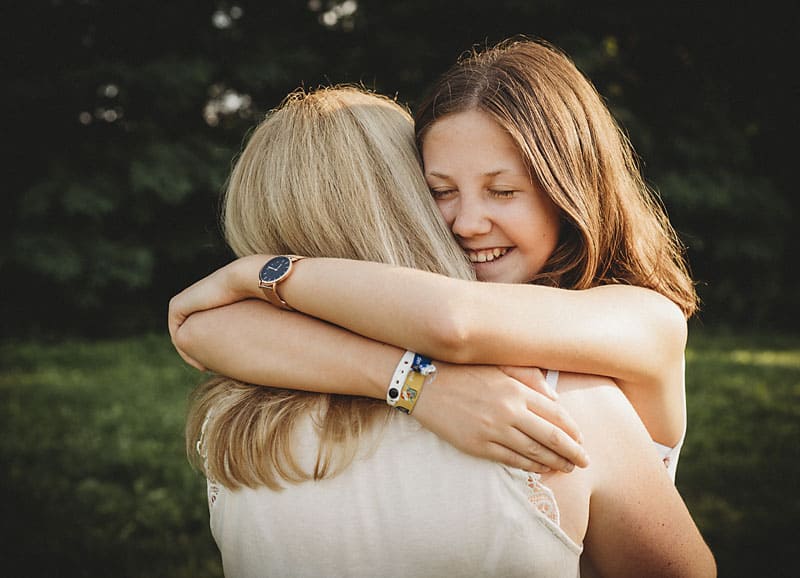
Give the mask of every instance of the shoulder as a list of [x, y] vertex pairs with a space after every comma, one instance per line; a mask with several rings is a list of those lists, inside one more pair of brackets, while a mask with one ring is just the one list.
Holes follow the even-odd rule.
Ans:
[[558, 387], [559, 401], [567, 407], [569, 411], [579, 414], [574, 416], [577, 420], [579, 416], [584, 420], [591, 423], [609, 421], [609, 412], [620, 413], [625, 413], [630, 406], [622, 392], [614, 380], [608, 377], [567, 372], [559, 372]]
[[634, 311], [643, 316], [642, 320], [647, 322], [647, 327], [657, 329], [660, 337], [668, 338], [672, 344], [682, 349], [685, 345], [687, 334], [687, 319], [680, 307], [666, 296], [654, 290], [643, 287], [623, 284], [610, 284], [593, 287], [582, 291], [599, 303], [619, 307]]
[[583, 434], [585, 448], [591, 459], [593, 485], [599, 487], [629, 469], [649, 462], [660, 463], [649, 435], [637, 413], [627, 398], [613, 380], [606, 377], [562, 372], [559, 377], [559, 400], [577, 423]]
[[713, 560], [656, 451], [640, 419], [627, 399], [611, 380], [603, 377], [563, 374], [559, 381], [559, 399], [577, 422], [584, 436], [584, 445], [591, 462], [585, 473], [590, 486], [589, 521], [584, 542], [586, 555], [604, 575], [627, 576], [659, 576], [680, 577], [713, 575]]

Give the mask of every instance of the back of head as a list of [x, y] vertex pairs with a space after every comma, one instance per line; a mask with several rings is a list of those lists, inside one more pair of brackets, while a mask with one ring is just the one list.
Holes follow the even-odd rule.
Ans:
[[688, 317], [696, 310], [697, 298], [682, 255], [682, 248], [656, 196], [643, 182], [632, 147], [593, 86], [565, 54], [543, 41], [509, 40], [481, 52], [474, 52], [459, 61], [437, 81], [416, 113], [417, 140], [420, 146], [432, 124], [444, 116], [477, 109], [490, 115], [514, 140], [531, 173], [531, 179], [539, 184], [560, 210], [563, 226], [558, 246], [535, 281], [578, 289], [611, 283], [627, 283], [651, 288], [674, 300]]
[[292, 253], [309, 256], [349, 258], [382, 262], [433, 271], [461, 278], [471, 278], [471, 270], [438, 213], [421, 172], [419, 159], [414, 143], [413, 122], [408, 112], [391, 99], [353, 88], [343, 87], [292, 93], [255, 129], [230, 176], [224, 204], [224, 229], [228, 242], [238, 256], [257, 253]]
[[[422, 175], [409, 112], [391, 100], [350, 86], [291, 93], [252, 133], [231, 174], [225, 195], [223, 221], [226, 238], [237, 255], [290, 253], [314, 257], [336, 257], [375, 261], [417, 268], [466, 279], [473, 278], [472, 270], [441, 218]], [[238, 485], [280, 487], [279, 479], [294, 482], [331, 476], [351, 462], [359, 435], [379, 415], [387, 415], [388, 407], [380, 401], [341, 396], [329, 396], [254, 386], [219, 376], [197, 388], [191, 405], [186, 430], [187, 455], [213, 479], [233, 489]], [[298, 420], [318, 409], [320, 447], [312, 473], [303, 469], [293, 454], [294, 427]], [[203, 455], [199, 458], [194, 450], [200, 438]]]

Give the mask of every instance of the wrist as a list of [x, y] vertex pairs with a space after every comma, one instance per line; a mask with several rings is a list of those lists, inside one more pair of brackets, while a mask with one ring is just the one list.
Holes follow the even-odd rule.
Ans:
[[405, 351], [397, 365], [387, 389], [386, 398], [387, 404], [407, 414], [412, 414], [426, 384], [434, 379], [437, 369], [430, 358], [412, 351]]
[[387, 385], [395, 370], [398, 359], [402, 356], [403, 350], [387, 344], [381, 344], [381, 349], [370, 352], [369, 363], [356, 363], [355, 366], [357, 379], [352, 382], [359, 384], [359, 389], [355, 394], [376, 399], [385, 400], [387, 391]]
[[239, 258], [234, 262], [235, 268], [229, 280], [232, 291], [243, 299], [249, 299], [253, 298], [266, 301], [266, 297], [259, 286], [259, 272], [266, 262], [273, 257], [273, 255], [263, 254], [257, 254]]

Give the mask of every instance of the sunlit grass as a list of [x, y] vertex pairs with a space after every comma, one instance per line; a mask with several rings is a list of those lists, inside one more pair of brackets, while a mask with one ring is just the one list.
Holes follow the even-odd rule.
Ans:
[[800, 517], [800, 501], [796, 491], [800, 470], [800, 339], [787, 337], [712, 335], [699, 333], [691, 337], [687, 354], [687, 386], [689, 410], [689, 431], [678, 474], [678, 485], [717, 557], [721, 576], [796, 576], [794, 546], [790, 537], [796, 534], [796, 525]]
[[[183, 451], [182, 429], [187, 395], [200, 376], [182, 364], [165, 337], [150, 337], [105, 342], [9, 343], [0, 346], [0, 479], [4, 493], [1, 509], [4, 574], [16, 576], [221, 576], [219, 557], [210, 534], [203, 479], [188, 467]], [[692, 332], [687, 357], [689, 431], [678, 474], [678, 485], [718, 559], [721, 576], [794, 576], [792, 537], [800, 514], [796, 487], [800, 478], [800, 338]]]

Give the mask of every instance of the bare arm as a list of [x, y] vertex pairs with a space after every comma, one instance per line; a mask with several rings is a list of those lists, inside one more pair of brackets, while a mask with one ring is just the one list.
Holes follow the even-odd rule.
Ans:
[[592, 487], [589, 509], [589, 525], [584, 541], [586, 555], [601, 576], [691, 577], [704, 578], [716, 575], [714, 559], [654, 450], [645, 429], [629, 402], [611, 382], [590, 377], [598, 384], [584, 389], [585, 376], [562, 375], [560, 382], [561, 401], [574, 416], [586, 436], [585, 444], [593, 456], [592, 466], [583, 474], [590, 478]]
[[[281, 295], [298, 310], [377, 340], [406, 347], [416, 346], [442, 359], [457, 363], [497, 363], [538, 366], [575, 372], [610, 376], [619, 382], [655, 382], [661, 380], [663, 366], [681, 359], [685, 343], [685, 321], [679, 309], [663, 296], [642, 288], [618, 285], [575, 291], [524, 284], [475, 283], [411, 269], [367, 262], [333, 259], [312, 259], [299, 263], [296, 271], [281, 287]], [[265, 259], [258, 257], [243, 262], [244, 282], [254, 278]], [[413, 321], [399, 324], [398, 319]], [[251, 290], [258, 291], [250, 281]]]
[[281, 310], [261, 301], [247, 300], [223, 307], [195, 313], [182, 324], [173, 337], [176, 346], [212, 371], [251, 383], [291, 389], [311, 390], [323, 393], [344, 393], [379, 399], [385, 397], [388, 382], [403, 351], [396, 347], [369, 340], [343, 329], [304, 315]]
[[[280, 310], [260, 301], [248, 300], [224, 307], [198, 312], [188, 317], [172, 335], [176, 346], [211, 370], [251, 383], [329, 393], [344, 393], [384, 399], [387, 385], [403, 350], [371, 340], [305, 315]], [[570, 470], [570, 464], [587, 465], [586, 453], [574, 440], [580, 437], [573, 420], [559, 405], [540, 393], [544, 382], [538, 371], [530, 368], [499, 368], [484, 366], [457, 366], [437, 361], [437, 379], [426, 386], [413, 415], [424, 426], [466, 453], [532, 471], [542, 471], [546, 468]]]
[[[666, 445], [676, 444], [684, 430], [684, 405], [682, 385], [683, 359], [686, 337], [686, 322], [677, 306], [661, 295], [643, 288], [617, 285], [574, 291], [524, 284], [475, 283], [410, 269], [366, 262], [336, 259], [307, 259], [298, 263], [292, 275], [280, 287], [281, 296], [296, 309], [376, 340], [419, 351], [454, 363], [484, 363], [534, 366], [613, 377], [633, 403], [654, 439]], [[216, 283], [199, 283], [204, 292], [216, 291], [213, 297], [203, 295], [184, 307], [188, 312], [245, 298], [262, 298], [254, 280], [268, 256], [252, 256], [237, 260], [214, 274]]]
[[[292, 275], [280, 286], [281, 295], [295, 309], [379, 341], [425, 352], [453, 363], [485, 363], [540, 366], [574, 372], [609, 376], [619, 382], [654, 383], [663, 379], [663, 366], [681, 360], [686, 340], [686, 322], [677, 306], [656, 292], [638, 287], [614, 285], [578, 291], [523, 284], [476, 283], [407, 268], [354, 260], [315, 258], [297, 263]], [[225, 301], [219, 305], [246, 298], [264, 298], [256, 285], [257, 273], [269, 256], [256, 255], [242, 258], [219, 270]]]

